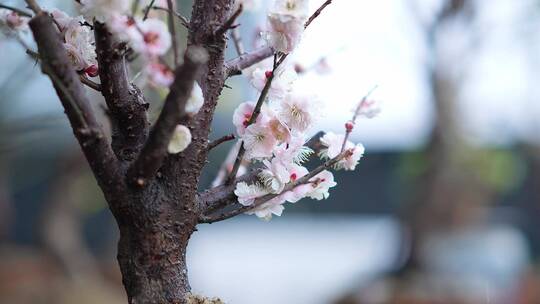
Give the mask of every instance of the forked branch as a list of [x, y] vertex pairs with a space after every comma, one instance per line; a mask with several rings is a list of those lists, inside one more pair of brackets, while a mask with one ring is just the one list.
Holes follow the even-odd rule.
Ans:
[[167, 154], [167, 148], [176, 127], [187, 115], [185, 109], [195, 82], [200, 73], [202, 65], [206, 63], [208, 57], [205, 50], [196, 46], [192, 46], [186, 52], [184, 58], [184, 63], [175, 70], [175, 79], [170, 87], [170, 91], [165, 101], [163, 109], [156, 123], [152, 129], [148, 139], [139, 156], [130, 169], [128, 176], [129, 181], [134, 183], [139, 186], [144, 186], [148, 180], [153, 178], [161, 166], [163, 161]]
[[[89, 101], [85, 94], [85, 90], [80, 81], [79, 76], [71, 65], [69, 58], [53, 20], [47, 13], [34, 6], [38, 12], [29, 24], [37, 44], [43, 72], [49, 76], [64, 108], [74, 133], [83, 151], [98, 182], [106, 192], [113, 196], [122, 192], [122, 180], [119, 173], [118, 164], [105, 135], [95, 117]], [[116, 201], [114, 197], [109, 197], [111, 201]]]

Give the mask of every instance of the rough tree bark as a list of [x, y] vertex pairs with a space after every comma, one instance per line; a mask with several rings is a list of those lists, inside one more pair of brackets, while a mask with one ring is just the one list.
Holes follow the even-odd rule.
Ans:
[[[199, 223], [213, 223], [241, 213], [249, 209], [237, 204], [233, 192], [236, 182], [255, 179], [255, 170], [239, 178], [234, 183], [197, 193], [198, 180], [211, 147], [208, 141], [213, 115], [226, 79], [230, 76], [238, 74], [244, 69], [275, 54], [270, 48], [262, 48], [225, 62], [224, 53], [227, 46], [226, 36], [241, 11], [232, 12], [234, 0], [195, 0], [189, 27], [188, 49], [185, 54], [183, 63], [175, 69], [175, 78], [158, 119], [151, 128], [147, 115], [148, 106], [140, 90], [129, 82], [125, 59], [126, 45], [116, 40], [105, 24], [95, 23], [96, 51], [100, 69], [101, 92], [105, 100], [112, 127], [111, 142], [95, 117], [80, 77], [71, 65], [58, 29], [52, 17], [33, 0], [26, 0], [35, 14], [29, 23], [38, 47], [38, 56], [43, 72], [49, 76], [64, 108], [75, 135], [117, 222], [120, 233], [117, 257], [129, 303], [185, 303], [190, 290], [186, 265], [186, 250], [190, 237]], [[192, 142], [186, 150], [177, 155], [167, 154], [167, 146], [178, 123], [187, 124], [192, 134]], [[195, 81], [199, 82], [204, 94], [204, 104], [199, 113], [192, 117], [185, 112], [185, 106]], [[337, 157], [317, 168], [309, 177], [333, 165], [350, 152], [344, 151]], [[332, 1], [328, 0], [309, 20], [306, 26]], [[317, 137], [307, 144], [316, 148], [318, 141]], [[259, 206], [271, 197], [258, 199]]]

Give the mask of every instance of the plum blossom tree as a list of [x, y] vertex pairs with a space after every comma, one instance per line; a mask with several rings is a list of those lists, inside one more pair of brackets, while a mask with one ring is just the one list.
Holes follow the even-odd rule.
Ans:
[[[358, 116], [373, 118], [379, 111], [378, 104], [364, 96], [345, 127], [345, 134], [321, 133], [308, 139], [320, 117], [320, 104], [315, 96], [295, 89], [296, 71], [286, 58], [300, 43], [304, 30], [332, 1], [328, 0], [310, 16], [308, 0], [275, 0], [268, 13], [268, 25], [261, 35], [267, 45], [250, 52], [244, 52], [235, 22], [245, 8], [257, 7], [257, 1], [194, 0], [191, 21], [179, 14], [172, 1], [86, 0], [76, 1], [82, 15], [72, 17], [57, 9], [45, 10], [34, 0], [26, 0], [32, 12], [3, 5], [0, 14], [0, 25], [5, 35], [17, 38], [49, 77], [64, 108], [74, 133], [119, 226], [118, 260], [129, 303], [186, 303], [190, 294], [185, 258], [188, 241], [198, 224], [219, 222], [241, 214], [251, 214], [267, 220], [282, 214], [286, 203], [295, 203], [303, 198], [326, 199], [331, 188], [337, 185], [330, 170], [354, 170], [364, 152], [364, 147], [348, 140]], [[260, 98], [239, 104], [232, 119], [239, 138], [233, 157], [215, 187], [198, 193], [199, 177], [212, 148], [236, 136], [227, 136], [209, 143], [210, 127], [218, 100], [228, 78], [239, 74], [252, 65], [258, 65], [248, 77]], [[151, 123], [147, 116], [148, 105], [141, 91], [131, 80], [131, 72], [144, 75], [150, 86], [169, 90], [157, 121]], [[94, 114], [84, 86], [100, 92], [104, 97], [111, 126], [111, 135], [107, 134]], [[176, 26], [185, 26], [190, 31], [182, 61], [175, 33]], [[238, 54], [237, 58], [225, 60], [229, 32]], [[318, 156], [324, 161], [317, 167], [309, 171], [303, 164], [314, 156]], [[30, 28], [37, 50], [22, 39], [22, 33]], [[155, 10], [166, 11], [167, 21], [150, 13]], [[143, 64], [132, 67], [129, 59], [135, 56]], [[170, 53], [175, 57], [171, 65], [167, 59]]]

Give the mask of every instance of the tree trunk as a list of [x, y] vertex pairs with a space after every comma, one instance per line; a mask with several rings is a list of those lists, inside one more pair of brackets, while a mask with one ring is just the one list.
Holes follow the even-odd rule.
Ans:
[[152, 186], [135, 196], [141, 197], [129, 206], [133, 209], [128, 216], [118, 220], [120, 235], [118, 246], [118, 260], [129, 302], [133, 304], [162, 303], [186, 303], [186, 297], [190, 291], [187, 274], [186, 259], [186, 250], [189, 239], [197, 223], [197, 215], [194, 208], [195, 200], [182, 201], [176, 196], [170, 197], [171, 189], [162, 189], [161, 183], [157, 182]]

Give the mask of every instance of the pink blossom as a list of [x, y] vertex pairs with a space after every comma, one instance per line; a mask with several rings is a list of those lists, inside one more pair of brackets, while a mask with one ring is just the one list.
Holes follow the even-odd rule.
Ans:
[[0, 29], [7, 35], [22, 31], [26, 31], [28, 28], [28, 24], [29, 18], [21, 16], [15, 12], [7, 9], [0, 9]]
[[304, 30], [304, 19], [290, 17], [277, 14], [269, 14], [268, 19], [270, 30], [265, 33], [264, 37], [270, 47], [277, 51], [285, 53], [291, 53], [296, 48], [300, 41]]
[[246, 151], [246, 155], [247, 159], [271, 157], [274, 149], [277, 144], [277, 140], [271, 135], [270, 129], [265, 125], [260, 123], [256, 123], [247, 127], [242, 137]]
[[148, 19], [142, 22], [136, 24], [140, 32], [140, 36], [132, 32], [133, 37], [130, 37], [133, 49], [137, 52], [147, 55], [151, 57], [156, 56], [162, 56], [168, 51], [172, 44], [172, 40], [167, 26], [163, 21], [156, 19]]
[[268, 16], [268, 21], [270, 29], [266, 34], [265, 37], [269, 45], [275, 50], [285, 53], [289, 53], [293, 51], [299, 43], [304, 30], [304, 26], [308, 13], [308, 0], [279, 0], [274, 2], [274, 5]]
[[320, 103], [316, 97], [309, 95], [295, 93], [287, 94], [283, 100], [277, 106], [278, 108], [279, 118], [290, 127], [293, 131], [300, 132], [304, 132], [308, 130], [320, 116]]
[[[236, 128], [238, 134], [241, 136], [245, 133], [246, 128], [247, 128], [256, 104], [253, 102], [249, 101], [240, 104], [234, 112], [233, 117], [233, 123]], [[260, 114], [258, 115], [256, 123], [259, 123], [263, 124], [267, 122], [270, 118], [271, 113], [269, 111], [268, 107], [264, 103], [261, 108]]]
[[[268, 93], [268, 98], [271, 100], [281, 100], [288, 93], [292, 91], [292, 85], [298, 77], [297, 73], [290, 66], [285, 68], [281, 68], [276, 71]], [[254, 88], [258, 90], [259, 92], [262, 91], [269, 77], [268, 75], [273, 73], [271, 70], [262, 68], [256, 68], [251, 74], [250, 82]]]
[[148, 76], [149, 81], [152, 86], [159, 88], [168, 88], [172, 83], [174, 79], [174, 74], [167, 66], [162, 64], [158, 62], [150, 62], [146, 67], [146, 72]]

